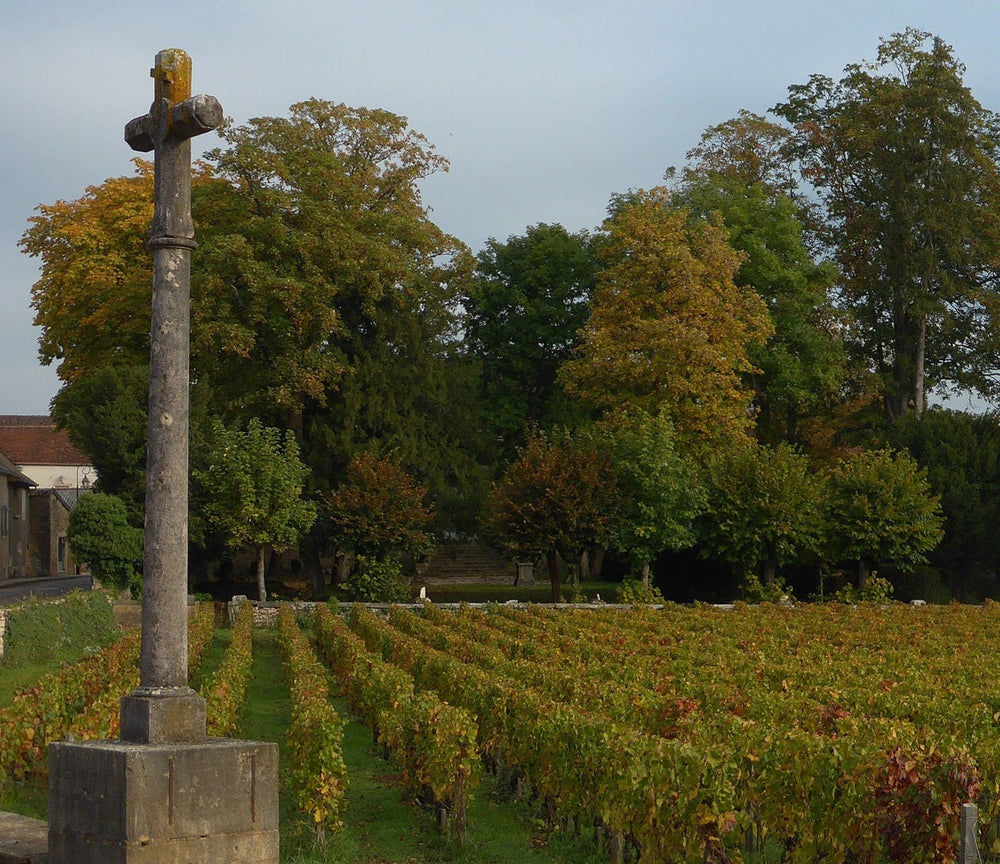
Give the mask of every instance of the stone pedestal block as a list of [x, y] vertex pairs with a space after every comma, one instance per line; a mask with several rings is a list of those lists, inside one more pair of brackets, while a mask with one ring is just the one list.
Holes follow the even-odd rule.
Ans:
[[50, 767], [48, 838], [49, 864], [278, 864], [279, 847], [277, 745], [209, 737], [197, 743], [150, 745], [117, 741], [57, 742], [50, 745]]
[[199, 742], [206, 739], [206, 704], [204, 699], [189, 688], [140, 688], [122, 699], [120, 715], [120, 736], [122, 740], [131, 743], [156, 745], [165, 744]]

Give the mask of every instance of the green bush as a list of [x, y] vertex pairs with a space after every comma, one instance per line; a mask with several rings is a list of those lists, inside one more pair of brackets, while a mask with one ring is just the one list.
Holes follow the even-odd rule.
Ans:
[[855, 604], [861, 602], [879, 604], [888, 603], [892, 601], [894, 590], [893, 586], [889, 580], [879, 576], [874, 571], [863, 588], [859, 590], [849, 583], [836, 592], [834, 599], [838, 602], [850, 604]]
[[403, 575], [400, 562], [394, 559], [378, 560], [364, 556], [358, 556], [357, 566], [352, 574], [348, 577], [346, 586], [350, 598], [356, 601], [390, 603], [406, 602], [412, 599], [409, 582]]
[[94, 576], [104, 584], [119, 591], [129, 588], [135, 597], [141, 593], [141, 569], [143, 553], [143, 531], [129, 524], [127, 507], [122, 500], [114, 496], [101, 493], [93, 493], [82, 497], [70, 515], [68, 539], [77, 560], [89, 564]]
[[775, 603], [794, 600], [792, 589], [781, 576], [776, 577], [773, 583], [769, 585], [763, 584], [755, 573], [750, 573], [745, 576], [743, 587], [745, 601], [749, 603], [761, 603], [766, 602]]
[[644, 585], [641, 581], [633, 579], [626, 579], [619, 590], [618, 599], [620, 603], [637, 605], [642, 604], [663, 604], [665, 600], [661, 592], [653, 585]]
[[36, 662], [53, 657], [74, 657], [82, 653], [95, 652], [109, 644], [120, 635], [109, 597], [102, 591], [75, 591], [58, 600], [44, 599], [32, 599], [8, 610], [3, 663], [13, 665], [29, 662]]

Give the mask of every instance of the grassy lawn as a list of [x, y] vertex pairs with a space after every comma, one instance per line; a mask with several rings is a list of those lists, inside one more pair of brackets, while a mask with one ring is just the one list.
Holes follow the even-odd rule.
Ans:
[[[546, 581], [537, 581], [529, 585], [459, 583], [444, 585], [433, 585], [427, 588], [429, 599], [436, 603], [502, 603], [512, 600], [527, 603], [552, 603], [550, 584]], [[578, 592], [580, 602], [593, 602], [598, 596], [605, 602], [614, 602], [618, 591], [621, 587], [621, 582], [585, 582], [577, 590], [565, 582], [562, 586], [563, 599], [567, 602], [575, 598]], [[343, 594], [337, 598], [342, 601], [348, 600], [347, 595]]]

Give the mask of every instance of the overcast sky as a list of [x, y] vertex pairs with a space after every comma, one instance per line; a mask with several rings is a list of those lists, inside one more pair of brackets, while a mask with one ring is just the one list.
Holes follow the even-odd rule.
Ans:
[[[117, 0], [0, 0], [0, 414], [45, 413], [59, 384], [53, 367], [40, 367], [29, 292], [39, 270], [16, 246], [38, 204], [79, 198], [88, 186], [131, 173], [132, 153], [122, 139], [124, 122], [146, 111], [153, 96], [149, 70], [159, 49], [182, 48], [193, 57], [194, 91], [215, 95], [233, 120], [286, 115], [289, 105], [312, 97], [403, 114], [451, 162], [451, 171], [424, 182], [423, 197], [439, 226], [478, 250], [489, 236], [503, 240], [537, 222], [558, 222], [573, 230], [599, 226], [612, 193], [657, 185], [668, 166], [679, 165], [707, 127], [731, 118], [742, 108], [763, 114], [813, 73], [839, 77], [846, 64], [873, 58], [880, 38], [913, 26], [944, 38], [967, 67], [966, 82], [985, 107], [1000, 111], [1000, 4], [996, 0], [824, 2], [809, 0], [451, 0]], [[196, 140], [195, 153], [218, 142], [209, 134]]]

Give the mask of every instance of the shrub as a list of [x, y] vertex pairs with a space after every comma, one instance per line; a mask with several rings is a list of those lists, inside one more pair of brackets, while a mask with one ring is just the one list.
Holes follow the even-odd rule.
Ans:
[[665, 600], [661, 592], [654, 585], [644, 585], [641, 581], [633, 579], [626, 579], [619, 590], [618, 599], [621, 603], [637, 605], [642, 604], [663, 604]]
[[756, 574], [751, 573], [746, 575], [743, 586], [745, 600], [749, 603], [759, 603], [766, 602], [775, 603], [794, 600], [792, 589], [782, 577], [775, 577], [774, 582], [768, 585], [762, 583]]
[[356, 601], [390, 603], [405, 602], [411, 599], [409, 583], [402, 574], [401, 564], [396, 559], [388, 559], [381, 561], [365, 556], [358, 556], [357, 568], [347, 579], [347, 588], [350, 598]]
[[77, 560], [89, 564], [94, 576], [106, 585], [119, 591], [129, 589], [136, 596], [141, 593], [141, 568], [143, 552], [143, 531], [129, 524], [126, 504], [115, 496], [99, 493], [92, 493], [82, 497], [70, 515], [68, 539]]

